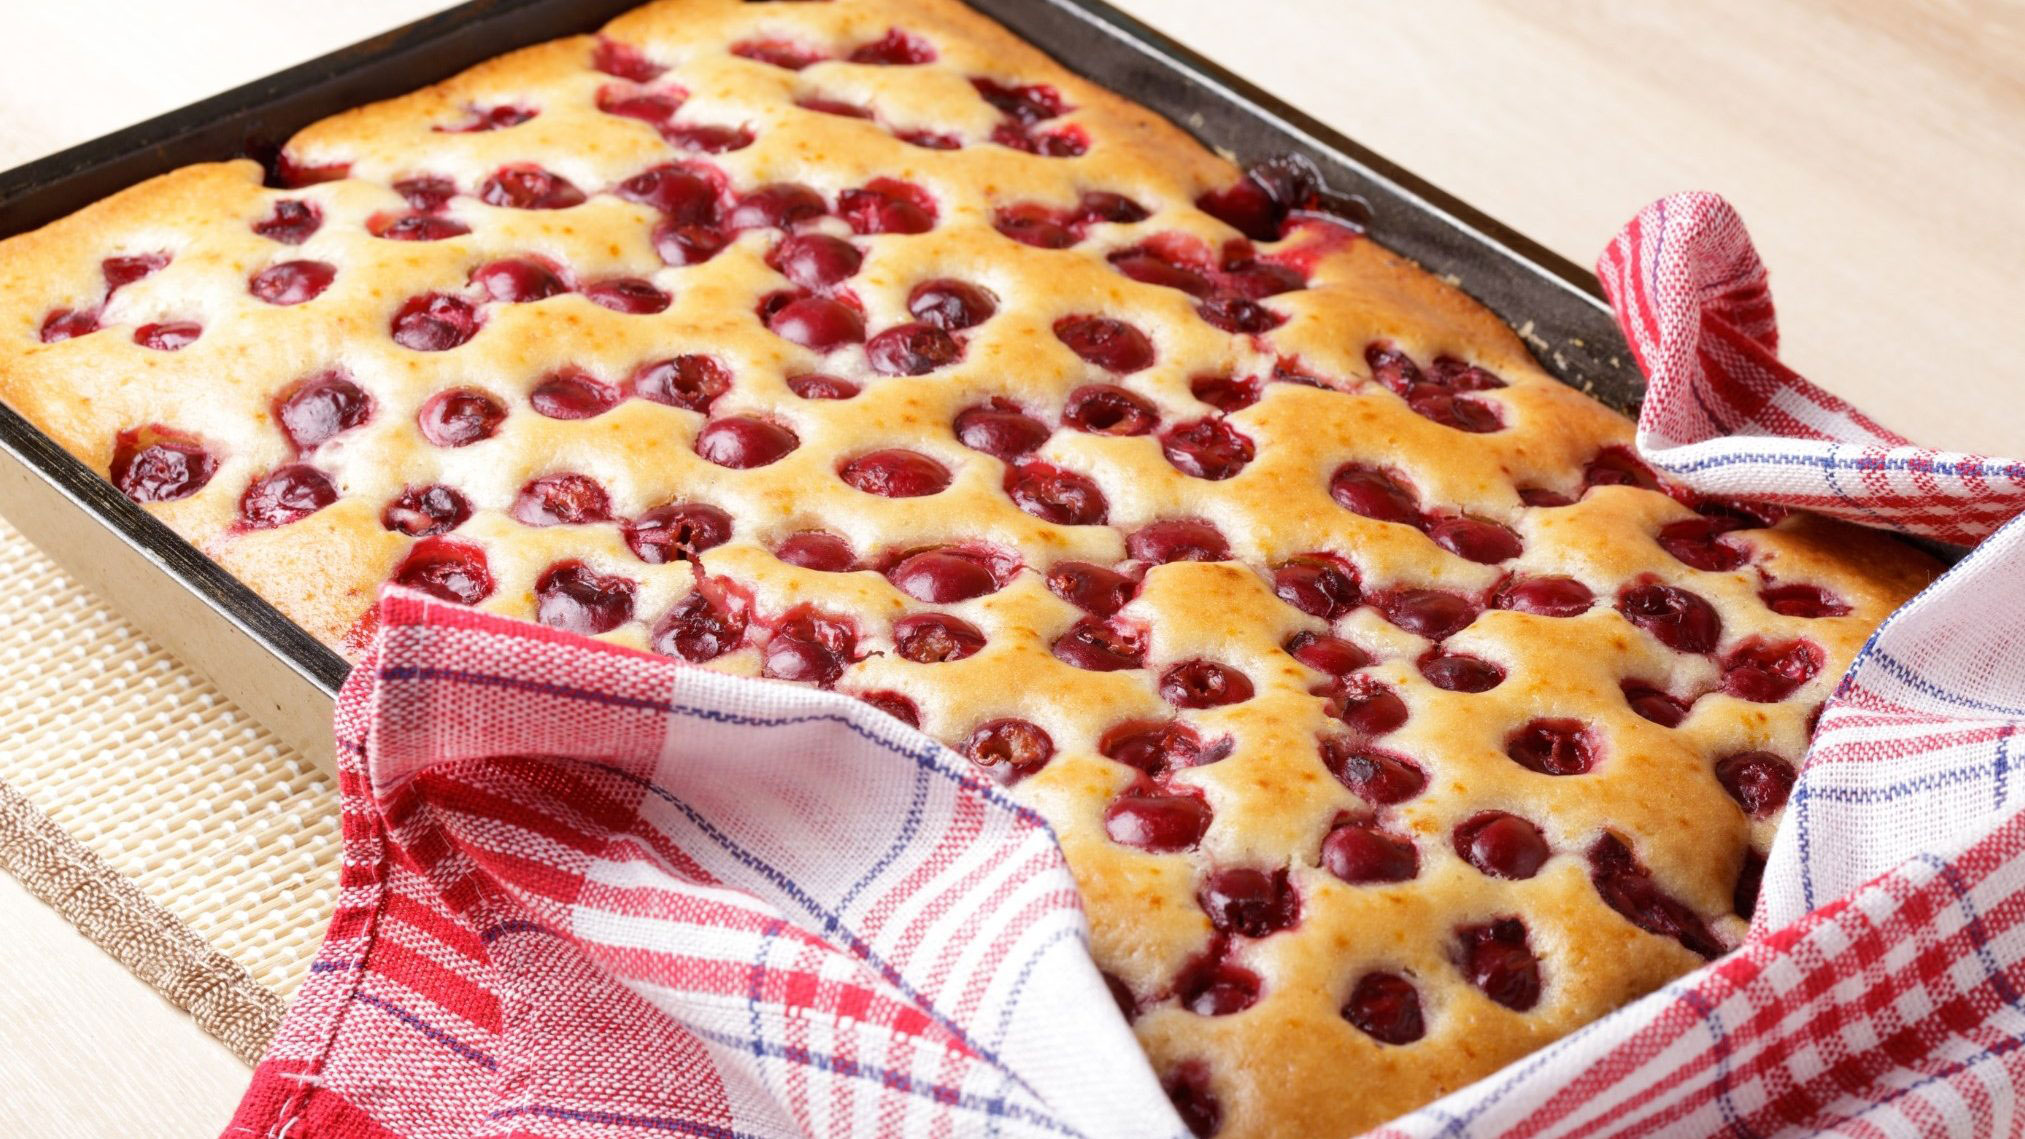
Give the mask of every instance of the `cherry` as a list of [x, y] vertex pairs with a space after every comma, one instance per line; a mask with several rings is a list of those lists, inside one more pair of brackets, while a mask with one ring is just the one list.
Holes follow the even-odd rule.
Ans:
[[[249, 292], [268, 304], [287, 306], [303, 303], [315, 298], [328, 288], [336, 275], [336, 267], [326, 262], [299, 260], [278, 263], [265, 268], [249, 279]], [[51, 339], [45, 324], [44, 340]]]
[[1495, 564], [1518, 557], [1523, 551], [1520, 539], [1507, 528], [1491, 522], [1465, 517], [1451, 517], [1433, 521], [1426, 531], [1438, 546], [1464, 559], [1482, 564]]
[[1339, 680], [1372, 663], [1374, 658], [1367, 652], [1349, 641], [1332, 635], [1303, 631], [1290, 638], [1284, 647], [1288, 654], [1304, 665]]
[[1214, 481], [1227, 479], [1239, 473], [1255, 454], [1253, 442], [1223, 420], [1206, 418], [1176, 426], [1162, 436], [1163, 454], [1174, 467], [1189, 476]]
[[781, 39], [745, 40], [732, 45], [728, 50], [734, 55], [793, 71], [800, 70], [829, 58], [818, 50]]
[[917, 497], [939, 493], [949, 485], [951, 473], [943, 464], [918, 452], [896, 448], [888, 448], [869, 452], [849, 460], [839, 468], [839, 477], [849, 485], [865, 493], [894, 498]]
[[1269, 872], [1251, 868], [1228, 868], [1215, 871], [1206, 876], [1197, 893], [1197, 900], [1218, 933], [1260, 938], [1294, 927], [1298, 923], [1300, 912], [1300, 896], [1290, 883], [1287, 870], [1281, 869]]
[[1164, 564], [1181, 561], [1217, 562], [1230, 560], [1233, 556], [1223, 534], [1212, 524], [1201, 519], [1164, 519], [1147, 524], [1127, 537], [1127, 551], [1132, 558], [1155, 564]]
[[1076, 210], [1076, 220], [1082, 224], [1106, 223], [1129, 224], [1144, 220], [1151, 214], [1145, 207], [1125, 195], [1109, 191], [1086, 191], [1080, 196]]
[[406, 488], [382, 510], [381, 523], [385, 529], [415, 537], [427, 537], [448, 532], [462, 525], [472, 514], [471, 504], [459, 491], [446, 485], [434, 484]]
[[1227, 252], [1223, 278], [1225, 287], [1241, 297], [1256, 300], [1305, 288], [1308, 280], [1298, 270], [1272, 262], [1247, 259], [1232, 260]]
[[1154, 853], [1171, 853], [1194, 849], [1212, 822], [1211, 810], [1199, 793], [1161, 791], [1148, 781], [1141, 781], [1128, 789], [1107, 807], [1104, 816], [1106, 832], [1113, 842]]
[[1434, 641], [1441, 641], [1466, 627], [1474, 621], [1478, 611], [1475, 605], [1459, 595], [1439, 590], [1409, 588], [1389, 592], [1374, 599], [1378, 610], [1389, 622], [1406, 631]]
[[1145, 639], [1135, 631], [1119, 624], [1094, 617], [1083, 617], [1052, 644], [1052, 652], [1056, 658], [1071, 666], [1092, 671], [1107, 672], [1144, 667]]
[[671, 145], [685, 150], [713, 154], [736, 151], [752, 145], [754, 134], [742, 127], [729, 127], [705, 124], [668, 123], [660, 126], [660, 134]]
[[1330, 478], [1330, 493], [1339, 504], [1357, 514], [1380, 521], [1398, 523], [1419, 527], [1422, 523], [1420, 511], [1414, 494], [1401, 480], [1389, 473], [1363, 464], [1350, 463], [1338, 468]]
[[949, 662], [964, 659], [974, 654], [984, 646], [986, 638], [974, 625], [947, 614], [930, 613], [911, 615], [897, 620], [893, 627], [893, 636], [898, 654], [904, 659], [921, 664]]
[[485, 203], [503, 208], [552, 210], [572, 207], [583, 203], [586, 199], [584, 192], [562, 177], [532, 164], [514, 164], [498, 168], [480, 187], [478, 197]]
[[1429, 379], [1436, 384], [1460, 391], [1478, 391], [1499, 389], [1508, 386], [1500, 377], [1486, 369], [1449, 357], [1443, 356], [1433, 359], [1429, 369]]
[[1226, 375], [1205, 375], [1191, 379], [1190, 389], [1195, 398], [1225, 413], [1237, 411], [1256, 403], [1260, 395], [1260, 385], [1256, 379]]
[[276, 200], [270, 213], [264, 218], [253, 223], [252, 228], [256, 234], [282, 244], [301, 245], [319, 229], [322, 221], [321, 211], [315, 203], [294, 199]]
[[200, 339], [203, 327], [196, 322], [182, 321], [172, 322], [150, 323], [139, 326], [134, 333], [133, 340], [137, 345], [157, 351], [177, 351]]
[[1219, 1099], [1210, 1088], [1206, 1068], [1199, 1062], [1191, 1061], [1183, 1064], [1162, 1082], [1162, 1087], [1184, 1124], [1197, 1139], [1207, 1139], [1220, 1131], [1222, 1112]]
[[1575, 499], [1556, 491], [1538, 487], [1523, 487], [1518, 489], [1518, 494], [1521, 500], [1526, 506], [1538, 508], [1551, 508], [1572, 505]]
[[1501, 879], [1522, 880], [1534, 877], [1552, 854], [1543, 834], [1537, 826], [1521, 817], [1500, 811], [1488, 811], [1473, 816], [1455, 828], [1453, 839], [1457, 854], [1483, 874]]
[[828, 352], [848, 344], [861, 343], [865, 337], [863, 316], [855, 308], [832, 298], [817, 296], [789, 298], [777, 306], [769, 305], [763, 320], [770, 331], [790, 342], [820, 353]]
[[882, 38], [856, 46], [846, 57], [850, 63], [891, 66], [917, 65], [932, 62], [937, 58], [935, 50], [925, 42], [898, 29], [890, 29]]
[[471, 118], [464, 123], [454, 126], [435, 126], [433, 130], [445, 133], [477, 133], [503, 129], [518, 125], [537, 117], [539, 110], [511, 105], [502, 105], [488, 108], [474, 106], [467, 108]]
[[916, 729], [920, 728], [920, 712], [913, 700], [899, 693], [885, 690], [860, 693], [859, 700]]
[[599, 87], [594, 103], [601, 112], [621, 117], [636, 119], [657, 126], [663, 125], [679, 111], [683, 100], [672, 93], [640, 90], [628, 86], [609, 84]]
[[1106, 731], [1099, 740], [1098, 751], [1105, 757], [1132, 767], [1149, 776], [1161, 777], [1179, 769], [1201, 765], [1224, 757], [1230, 750], [1229, 740], [1206, 749], [1195, 730], [1184, 723], [1172, 720], [1156, 721], [1133, 720], [1122, 723]]
[[337, 163], [321, 165], [310, 165], [299, 161], [284, 150], [275, 159], [270, 183], [286, 188], [294, 189], [316, 184], [345, 179], [349, 172], [349, 163]]
[[108, 297], [122, 288], [166, 267], [171, 261], [170, 255], [163, 253], [144, 254], [110, 257], [101, 261], [101, 270], [104, 278]]
[[1064, 424], [1081, 431], [1114, 436], [1140, 435], [1149, 432], [1158, 423], [1158, 411], [1148, 399], [1115, 385], [1093, 384], [1077, 388], [1069, 395], [1062, 417]]
[[298, 381], [276, 398], [275, 416], [283, 432], [298, 452], [307, 452], [345, 431], [365, 423], [371, 416], [372, 402], [365, 392], [348, 378], [338, 372], [327, 372]]
[[1846, 602], [1822, 587], [1803, 583], [1792, 583], [1781, 585], [1767, 585], [1760, 593], [1761, 600], [1774, 612], [1786, 616], [1802, 618], [1821, 618], [1847, 615], [1853, 610]]
[[862, 264], [863, 255], [856, 247], [841, 239], [821, 234], [795, 234], [784, 238], [769, 254], [768, 263], [797, 286], [816, 292], [827, 290], [857, 273]]
[[1056, 131], [1037, 133], [1026, 131], [1015, 124], [1002, 123], [993, 130], [992, 141], [1010, 148], [1046, 157], [1075, 157], [1087, 152], [1088, 138], [1077, 126]]
[[798, 448], [800, 440], [791, 430], [772, 421], [752, 416], [733, 416], [709, 421], [699, 432], [694, 443], [695, 452], [710, 463], [733, 469], [752, 469], [774, 463]]
[[1013, 85], [974, 76], [970, 82], [988, 104], [1019, 122], [1029, 125], [1065, 114], [1070, 108], [1054, 88], [1044, 85]]
[[185, 498], [204, 488], [218, 469], [216, 456], [197, 439], [157, 427], [123, 430], [117, 434], [109, 471], [110, 482], [135, 503], [170, 501]]
[[1361, 601], [1360, 583], [1354, 568], [1335, 557], [1317, 554], [1300, 556], [1274, 568], [1272, 579], [1275, 595], [1298, 611], [1333, 622], [1355, 609]]
[[1669, 524], [1660, 530], [1657, 540], [1659, 545], [1678, 560], [1696, 569], [1719, 572], [1737, 569], [1749, 559], [1747, 553], [1718, 539], [1731, 528], [1716, 520], [1704, 518], [1696, 518]]
[[1456, 931], [1461, 944], [1461, 965], [1470, 982], [1494, 1002], [1517, 1011], [1528, 1011], [1537, 1004], [1541, 989], [1540, 964], [1528, 946], [1525, 926], [1517, 918], [1503, 918], [1485, 924], [1461, 927]]
[[428, 399], [418, 412], [417, 421], [422, 434], [431, 444], [441, 447], [460, 447], [493, 437], [507, 414], [506, 406], [490, 394], [476, 388], [457, 388], [438, 393]]
[[1579, 581], [1563, 576], [1539, 576], [1511, 579], [1497, 591], [1492, 601], [1493, 607], [1547, 617], [1562, 618], [1579, 616], [1592, 606], [1594, 597], [1590, 589]]
[[966, 738], [960, 750], [973, 763], [984, 768], [1001, 782], [1010, 784], [1043, 768], [1054, 755], [1055, 745], [1047, 732], [1032, 722], [1017, 718], [1001, 718], [980, 723]]
[[1254, 972], [1219, 958], [1220, 948], [1213, 941], [1210, 953], [1191, 962], [1175, 979], [1174, 995], [1182, 1007], [1199, 1016], [1222, 1016], [1235, 1014], [1255, 1004], [1261, 995], [1262, 981]]
[[972, 406], [958, 413], [952, 426], [958, 441], [965, 446], [1008, 462], [1039, 448], [1051, 434], [1051, 429], [1041, 421], [1025, 414], [1017, 405], [1001, 397], [994, 397], [985, 404]]
[[895, 137], [909, 144], [932, 150], [952, 150], [961, 149], [962, 141], [954, 135], [939, 133], [930, 130], [918, 128], [895, 130]]
[[1397, 755], [1375, 749], [1352, 737], [1330, 736], [1321, 740], [1321, 757], [1326, 768], [1349, 790], [1374, 806], [1393, 805], [1418, 795], [1426, 787], [1427, 778], [1420, 768], [1411, 761]]
[[1223, 664], [1197, 659], [1177, 663], [1168, 667], [1160, 678], [1159, 691], [1163, 699], [1179, 708], [1192, 709], [1229, 705], [1249, 700], [1254, 694], [1253, 684], [1242, 672]]
[[1368, 737], [1385, 734], [1404, 724], [1408, 718], [1408, 710], [1403, 700], [1387, 686], [1367, 676], [1353, 676], [1318, 693], [1328, 700], [1328, 714], [1340, 720], [1360, 736]]
[[1754, 850], [1746, 849], [1733, 891], [1733, 912], [1748, 922], [1753, 918], [1761, 889], [1766, 857]]
[[609, 498], [603, 486], [587, 476], [567, 472], [543, 476], [529, 482], [519, 492], [511, 508], [512, 517], [526, 525], [537, 527], [601, 523], [611, 520]]
[[939, 278], [920, 283], [911, 290], [908, 297], [908, 311], [921, 323], [950, 333], [978, 326], [996, 312], [997, 298], [989, 290], [963, 281]]
[[649, 643], [654, 651], [700, 664], [713, 660], [737, 649], [743, 641], [747, 625], [747, 617], [743, 610], [719, 605], [699, 590], [689, 594], [672, 606], [653, 628]]
[[1056, 212], [1032, 203], [1018, 203], [996, 209], [993, 220], [994, 228], [1008, 238], [1035, 248], [1057, 250], [1069, 248], [1077, 243], [1079, 236]]
[[450, 179], [440, 176], [422, 175], [394, 182], [392, 188], [412, 209], [424, 213], [433, 213], [441, 210], [457, 193], [457, 187]]
[[1144, 247], [1136, 247], [1111, 253], [1107, 259], [1120, 272], [1131, 279], [1147, 284], [1176, 289], [1196, 297], [1208, 297], [1216, 288], [1208, 277], [1196, 268], [1176, 262]]
[[618, 389], [602, 382], [577, 369], [566, 368], [543, 378], [531, 392], [530, 400], [535, 410], [546, 417], [563, 420], [577, 420], [595, 417], [616, 406], [622, 397]]
[[443, 351], [465, 344], [476, 334], [482, 322], [475, 306], [460, 297], [438, 293], [429, 293], [408, 298], [396, 311], [390, 325], [390, 333], [395, 342], [414, 351]]
[[1654, 723], [1670, 728], [1678, 726], [1686, 717], [1691, 703], [1675, 697], [1660, 688], [1639, 681], [1625, 680], [1621, 687], [1628, 706], [1640, 716]]
[[649, 564], [664, 564], [672, 562], [698, 562], [701, 553], [720, 546], [730, 539], [734, 521], [725, 510], [705, 503], [687, 502], [657, 506], [622, 524], [622, 534], [629, 549], [642, 561]]
[[1628, 486], [1651, 490], [1660, 490], [1661, 486], [1657, 476], [1638, 458], [1623, 446], [1611, 446], [1603, 449], [1585, 466], [1583, 480], [1584, 490], [1602, 486]]
[[409, 214], [396, 217], [377, 213], [368, 220], [367, 229], [372, 236], [388, 240], [431, 242], [471, 233], [469, 226], [457, 220], [434, 214]]
[[1154, 348], [1143, 332], [1130, 324], [1106, 317], [1080, 315], [1065, 317], [1054, 323], [1054, 334], [1077, 355], [1088, 362], [1116, 373], [1129, 373], [1151, 366], [1155, 357]]
[[855, 119], [871, 120], [875, 118], [875, 113], [869, 107], [853, 104], [819, 95], [810, 95], [797, 98], [795, 104], [804, 109], [820, 113]]
[[1019, 509], [1042, 520], [1061, 525], [1101, 525], [1108, 519], [1108, 502], [1095, 483], [1081, 475], [1039, 461], [1028, 461], [1009, 468], [1002, 487]]
[[1617, 609], [1629, 620], [1669, 647], [1685, 653], [1705, 653], [1714, 649], [1721, 636], [1721, 620], [1712, 605], [1698, 595], [1677, 587], [1648, 582], [1627, 587], [1618, 594]]
[[657, 253], [666, 264], [678, 267], [706, 263], [724, 249], [731, 241], [731, 235], [721, 229], [663, 219], [655, 227], [651, 235], [651, 241]]
[[1434, 650], [1419, 660], [1419, 668], [1423, 676], [1436, 687], [1449, 691], [1468, 693], [1479, 693], [1491, 690], [1503, 682], [1507, 673], [1499, 665], [1471, 656]]
[[1383, 1044], [1404, 1045], [1420, 1039], [1425, 1032], [1422, 1010], [1417, 991], [1410, 981], [1394, 973], [1378, 971], [1365, 974], [1356, 984], [1341, 1012], [1351, 1024]]
[[568, 292], [569, 288], [560, 274], [552, 266], [534, 258], [509, 258], [483, 265], [472, 272], [471, 279], [491, 300], [506, 303], [529, 303]]
[[649, 82], [663, 74], [666, 68], [649, 60], [639, 49], [627, 44], [601, 38], [593, 52], [591, 65], [594, 69], [620, 78], [642, 83]]
[[1278, 327], [1286, 322], [1287, 316], [1248, 298], [1226, 294], [1219, 294], [1204, 300], [1196, 310], [1204, 321], [1221, 330], [1235, 334], [1259, 334]]
[[1108, 617], [1128, 603], [1136, 591], [1136, 583], [1130, 578], [1111, 569], [1083, 562], [1067, 561], [1052, 565], [1044, 578], [1048, 589], [1058, 597], [1098, 617]]
[[1325, 837], [1321, 846], [1320, 866], [1348, 884], [1390, 883], [1410, 880], [1417, 876], [1419, 867], [1418, 851], [1412, 840], [1380, 831], [1372, 822], [1346, 821], [1335, 826]]
[[825, 687], [832, 685], [855, 654], [857, 636], [847, 621], [804, 607], [792, 612], [778, 624], [762, 649], [762, 675], [769, 678], [812, 683]]
[[728, 216], [727, 223], [732, 229], [775, 228], [787, 229], [802, 221], [820, 217], [828, 211], [821, 195], [804, 185], [793, 183], [773, 183], [758, 188], [741, 197]]
[[789, 535], [772, 550], [778, 559], [788, 564], [820, 572], [849, 572], [858, 568], [855, 553], [843, 538], [821, 531], [802, 531]]
[[638, 315], [658, 313], [667, 309], [672, 300], [671, 296], [642, 278], [622, 277], [586, 284], [581, 291], [584, 296], [601, 307], [625, 314]]
[[860, 189], [847, 190], [839, 195], [837, 212], [850, 226], [854, 232], [862, 235], [885, 234], [919, 234], [929, 232], [935, 225], [937, 213], [933, 199], [917, 185], [877, 177]]
[[866, 344], [866, 358], [873, 371], [884, 375], [915, 376], [925, 374], [955, 362], [962, 357], [962, 346], [945, 331], [926, 323], [911, 322], [894, 326], [875, 335]]
[[326, 474], [308, 465], [294, 464], [277, 468], [251, 484], [242, 496], [239, 505], [239, 516], [242, 524], [251, 529], [269, 529], [293, 523], [318, 511], [336, 501], [339, 493]]
[[1429, 386], [1418, 389], [1407, 400], [1410, 410], [1441, 425], [1469, 433], [1486, 433], [1498, 431], [1503, 427], [1502, 415], [1494, 406]]
[[623, 577], [599, 574], [581, 562], [572, 560], [553, 564], [536, 581], [536, 619], [541, 624], [568, 632], [591, 635], [607, 632], [632, 619], [636, 583]]
[[1206, 193], [1197, 199], [1198, 207], [1255, 240], [1275, 240], [1291, 210], [1311, 208], [1318, 197], [1319, 179], [1313, 168], [1302, 159], [1292, 158], [1261, 163], [1248, 170], [1240, 181], [1225, 189]]
[[697, 412], [708, 412], [713, 401], [729, 389], [732, 379], [729, 369], [714, 357], [697, 354], [685, 354], [672, 358], [650, 362], [639, 367], [632, 375], [628, 385], [634, 395], [650, 401]]
[[1581, 721], [1568, 718], [1535, 718], [1506, 738], [1506, 753], [1511, 759], [1530, 770], [1546, 775], [1561, 776], [1585, 773], [1593, 768], [1597, 759], [1597, 744], [1592, 732]]
[[1797, 776], [1792, 765], [1779, 756], [1763, 751], [1748, 751], [1723, 757], [1715, 765], [1715, 774], [1727, 793], [1753, 818], [1766, 818], [1784, 806]]
[[1782, 701], [1818, 673], [1825, 663], [1825, 656], [1818, 647], [1806, 641], [1773, 642], [1754, 637], [1730, 652], [1723, 660], [1723, 692], [1745, 700], [1766, 703]]
[[908, 555], [888, 571], [887, 577], [900, 591], [918, 600], [934, 604], [945, 604], [969, 600], [997, 591], [1002, 584], [983, 555], [954, 548], [932, 548]]
[[1608, 833], [1589, 850], [1592, 882], [1605, 903], [1643, 930], [1678, 940], [1684, 947], [1711, 960], [1725, 950], [1700, 917], [1682, 903], [1663, 892], [1621, 839]]
[[393, 583], [457, 604], [473, 605], [490, 595], [494, 588], [485, 554], [476, 546], [452, 539], [437, 537], [425, 537], [415, 545], [393, 573]]

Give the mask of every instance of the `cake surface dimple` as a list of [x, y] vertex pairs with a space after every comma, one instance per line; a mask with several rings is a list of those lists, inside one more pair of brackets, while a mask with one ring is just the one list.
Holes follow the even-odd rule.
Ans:
[[520, 50], [424, 90], [315, 123], [288, 143], [273, 189], [250, 160], [182, 168], [0, 246], [0, 397], [320, 638], [356, 656], [384, 582], [731, 672], [838, 689], [936, 736], [1050, 819], [1084, 894], [1095, 958], [1187, 1125], [1226, 1138], [1347, 1136], [1431, 1102], [1736, 945], [1819, 707], [1869, 631], [1935, 574], [1930, 560], [1881, 536], [1812, 517], [1703, 498], [1661, 482], [1635, 457], [1627, 420], [1547, 376], [1495, 316], [1347, 224], [1313, 212], [1287, 168], [1250, 178], [1158, 117], [1074, 75], [953, 0], [661, 0], [588, 35]]

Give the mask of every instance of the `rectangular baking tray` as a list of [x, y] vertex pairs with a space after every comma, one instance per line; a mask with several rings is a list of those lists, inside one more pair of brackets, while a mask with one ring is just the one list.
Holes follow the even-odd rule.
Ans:
[[[1590, 274], [1098, 0], [968, 0], [976, 7], [1076, 72], [1153, 109], [1243, 165], [1294, 153], [1313, 161], [1331, 192], [1363, 199], [1372, 236], [1460, 286], [1518, 329], [1552, 375], [1627, 413], [1634, 412], [1644, 385]], [[333, 699], [349, 668], [344, 661], [6, 407], [0, 405], [0, 513], [73, 575], [294, 747], [329, 766]], [[476, 0], [209, 99], [0, 174], [0, 238], [34, 229], [137, 182], [190, 163], [250, 156], [270, 162], [294, 131], [338, 111], [426, 86], [504, 52], [553, 38], [592, 31], [639, 0]]]

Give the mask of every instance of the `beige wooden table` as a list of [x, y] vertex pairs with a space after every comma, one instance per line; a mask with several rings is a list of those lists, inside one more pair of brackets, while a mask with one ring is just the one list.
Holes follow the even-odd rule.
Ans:
[[[1826, 0], [1712, 0], [1664, 6], [1541, 0], [1507, 4], [1366, 0], [1118, 0], [1126, 9], [1584, 265], [1640, 204], [1671, 189], [1715, 188], [1739, 203], [1774, 271], [1790, 362], [1921, 442], [2014, 455], [2025, 450], [2025, 288], [2025, 8], [2015, 0], [1853, 5]], [[0, 879], [0, 1136], [215, 1135], [246, 1078], [239, 1062], [10, 881]], [[112, 130], [444, 6], [434, 0], [376, 0], [278, 5], [251, 0], [101, 0], [67, 6], [0, 0], [0, 168]]]

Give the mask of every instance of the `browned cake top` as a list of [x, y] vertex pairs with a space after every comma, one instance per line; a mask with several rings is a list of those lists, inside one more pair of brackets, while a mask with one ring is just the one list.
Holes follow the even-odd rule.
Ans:
[[1868, 533], [1666, 493], [1628, 452], [1629, 423], [1543, 374], [1515, 335], [1465, 297], [1337, 222], [1302, 214], [1299, 178], [1249, 180], [1170, 125], [1066, 71], [951, 0], [663, 0], [588, 36], [517, 51], [435, 87], [319, 122], [289, 143], [279, 190], [250, 161], [187, 167], [0, 246], [0, 396], [316, 634], [354, 650], [385, 580], [709, 665], [856, 692], [985, 764], [1052, 820], [1085, 892], [1096, 955], [1190, 1126], [1231, 1137], [1345, 1135], [1431, 1100], [1659, 985], [1731, 943], [1816, 709], [1864, 636], [1933, 572], [1924, 559]]

